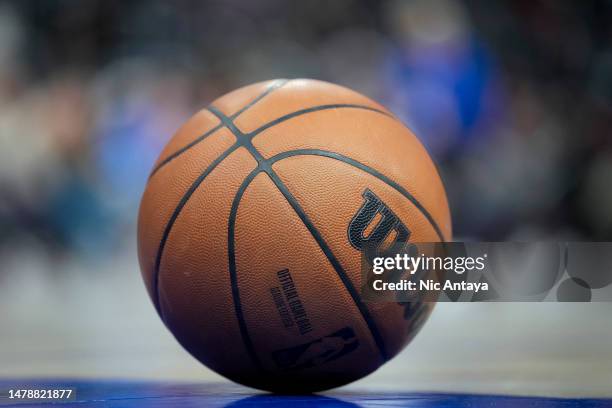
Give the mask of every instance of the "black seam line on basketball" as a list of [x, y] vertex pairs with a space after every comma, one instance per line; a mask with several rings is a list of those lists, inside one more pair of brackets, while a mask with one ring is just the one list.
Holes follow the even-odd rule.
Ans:
[[[382, 114], [391, 118], [397, 120], [393, 115], [378, 109], [363, 105], [351, 104], [330, 104], [328, 105], [321, 105], [296, 111], [282, 116], [267, 123], [247, 134], [251, 138], [273, 126], [293, 118], [299, 116], [309, 113], [325, 110], [347, 108], [362, 109]], [[169, 156], [160, 163], [150, 174], [149, 179], [165, 165], [178, 156], [191, 148], [224, 126], [220, 123], [204, 134]], [[268, 94], [284, 85], [290, 81], [287, 81], [272, 89], [256, 101], [252, 101], [252, 103], [249, 107]], [[243, 113], [246, 109], [229, 117], [235, 119], [239, 113]]]
[[249, 355], [257, 369], [263, 372], [265, 371], [262, 364], [257, 355], [251, 338], [248, 331], [242, 308], [242, 304], [240, 299], [240, 295], [236, 265], [235, 248], [235, 227], [238, 208], [244, 193], [254, 178], [263, 171], [257, 166], [245, 179], [240, 186], [233, 200], [228, 221], [228, 248], [229, 268], [232, 296], [235, 312], [243, 342], [248, 355]]
[[436, 222], [431, 215], [421, 203], [416, 198], [400, 185], [388, 177], [368, 166], [353, 159], [338, 153], [316, 149], [299, 149], [280, 153], [274, 156], [269, 159], [270, 165], [280, 160], [294, 156], [309, 155], [322, 156], [338, 160], [364, 171], [377, 178], [396, 190], [411, 202], [426, 218], [442, 242], [445, 242], [444, 235]]
[[285, 79], [280, 79], [273, 82], [265, 91], [250, 102], [238, 111], [228, 117], [235, 119], [241, 114], [247, 110], [258, 102], [265, 97], [275, 90], [280, 88], [287, 84], [291, 80]]
[[[334, 268], [359, 310], [370, 331], [382, 357], [383, 361], [388, 361], [388, 356], [384, 342], [379, 330], [369, 312], [342, 266], [333, 253], [319, 232], [282, 181], [276, 174], [271, 167], [270, 160], [264, 158], [251, 143], [251, 139], [255, 133], [245, 134], [234, 124], [232, 120], [217, 109], [211, 106], [208, 109], [222, 121], [226, 127], [234, 133], [238, 143], [246, 147], [248, 150], [258, 162], [258, 171], [265, 171], [305, 225]], [[248, 339], [248, 332], [245, 325], [245, 332]]]
[[270, 168], [266, 172], [276, 186], [299, 217], [326, 256], [353, 300], [364, 320], [380, 352], [383, 361], [387, 361], [389, 357], [381, 334], [367, 307], [360, 297], [358, 292], [340, 263], [318, 230], [314, 225], [295, 198], [275, 172]]
[[394, 116], [389, 113], [369, 106], [356, 104], [329, 104], [325, 105], [320, 105], [307, 108], [292, 112], [275, 119], [246, 134], [251, 138], [255, 137], [258, 134], [276, 125], [288, 120], [302, 115], [319, 111], [337, 109], [361, 109], [378, 113], [389, 117], [395, 120], [397, 120]]
[[[183, 153], [199, 143], [224, 126], [220, 123], [214, 127], [189, 143], [168, 156], [157, 166], [154, 168], [149, 176], [149, 179], [153, 177], [162, 167]], [[230, 116], [233, 120], [253, 106], [262, 99], [271, 93], [275, 90], [280, 88], [289, 82], [289, 80], [284, 79], [273, 82], [266, 90], [236, 112]]]
[[210, 164], [191, 185], [185, 194], [181, 198], [178, 204], [175, 208], [165, 228], [157, 251], [155, 265], [153, 280], [153, 288], [154, 304], [160, 316], [163, 320], [162, 308], [159, 302], [159, 275], [162, 256], [168, 238], [173, 226], [182, 210], [192, 195], [208, 175], [227, 157], [241, 145], [235, 143]]
[[[362, 105], [348, 104], [334, 104], [330, 105], [321, 105], [293, 112], [280, 117], [245, 135], [234, 125], [239, 134], [247, 137], [236, 138], [239, 139], [220, 156], [215, 160], [211, 164], [194, 182], [180, 200], [171, 217], [166, 227], [158, 248], [158, 252], [156, 256], [156, 262], [153, 279], [153, 287], [154, 304], [163, 321], [163, 315], [162, 310], [159, 304], [158, 282], [159, 278], [159, 270], [166, 241], [174, 223], [180, 212], [191, 196], [209, 173], [226, 157], [240, 146], [245, 146], [251, 153], [255, 152], [259, 157], [258, 161], [260, 166], [269, 167], [268, 161], [264, 160], [256, 149], [249, 143], [245, 142], [265, 130], [275, 125], [298, 116], [313, 112], [330, 109], [354, 108], [367, 110], [380, 113], [395, 119], [393, 116], [386, 112], [377, 109]], [[211, 106], [207, 109], [212, 112], [215, 108]], [[216, 111], [223, 117], [227, 117], [218, 110]], [[223, 127], [222, 122], [217, 126]]]
[[220, 120], [222, 125], [233, 133], [237, 140], [236, 142], [247, 149], [257, 161], [259, 166], [263, 166], [266, 171], [270, 170], [268, 162], [255, 147], [252, 143], [252, 139], [260, 133], [272, 127], [290, 119], [311, 113], [319, 111], [335, 109], [362, 109], [382, 114], [395, 120], [393, 116], [383, 111], [363, 105], [347, 104], [332, 104], [330, 105], [321, 105], [293, 112], [273, 120], [269, 122], [249, 133], [245, 133], [237, 127], [232, 118], [227, 116], [217, 108], [211, 105], [205, 108]]
[[232, 132], [236, 138], [236, 143], [246, 148], [256, 160], [259, 166], [262, 166], [264, 170], [267, 170], [267, 164], [266, 160], [255, 148], [251, 143], [251, 137], [243, 133], [235, 124], [232, 119], [227, 116], [222, 112], [218, 109], [211, 105], [205, 109], [208, 110], [218, 118], [224, 126]]
[[167, 157], [157, 166], [153, 170], [149, 176], [149, 180], [164, 166], [171, 161], [186, 151], [202, 141], [212, 134], [224, 126], [220, 123], [205, 133], [186, 145], [181, 148]]

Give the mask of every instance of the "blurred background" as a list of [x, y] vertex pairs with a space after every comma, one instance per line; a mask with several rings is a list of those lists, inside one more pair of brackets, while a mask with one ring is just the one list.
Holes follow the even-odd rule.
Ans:
[[[414, 0], [410, 1], [345, 0], [289, 2], [281, 0], [168, 1], [62, 1], [0, 1], [0, 377], [59, 376], [220, 379], [186, 355], [159, 321], [141, 284], [135, 250], [135, 221], [141, 192], [158, 152], [180, 124], [219, 95], [252, 82], [281, 77], [311, 77], [346, 85], [385, 104], [419, 136], [438, 164], [447, 187], [457, 239], [491, 241], [514, 240], [612, 241], [612, 2]], [[398, 387], [420, 390], [599, 395], [612, 393], [612, 328], [609, 304], [443, 304], [403, 355], [355, 387]]]

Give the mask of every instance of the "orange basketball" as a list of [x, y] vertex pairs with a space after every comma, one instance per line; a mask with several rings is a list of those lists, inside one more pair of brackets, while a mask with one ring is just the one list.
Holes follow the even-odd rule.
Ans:
[[277, 80], [251, 85], [226, 94], [188, 120], [169, 141], [154, 167], [142, 199], [138, 225], [138, 253], [144, 281], [159, 315], [183, 347], [209, 368], [243, 385], [278, 392], [308, 392], [336, 387], [368, 375], [398, 353], [410, 341], [432, 309], [432, 304], [365, 303], [360, 297], [362, 245], [373, 240], [385, 240], [393, 234], [417, 243], [451, 239], [451, 223], [444, 187], [429, 155], [413, 134], [384, 107], [347, 88], [315, 80]]

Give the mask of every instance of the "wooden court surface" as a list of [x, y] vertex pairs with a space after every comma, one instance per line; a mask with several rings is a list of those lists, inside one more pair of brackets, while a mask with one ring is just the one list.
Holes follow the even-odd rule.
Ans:
[[[125, 248], [125, 255], [94, 266], [80, 262], [66, 263], [49, 270], [50, 261], [17, 252], [4, 260], [5, 272], [0, 274], [0, 388], [38, 384], [69, 385], [77, 388], [77, 400], [54, 406], [124, 407], [207, 406], [309, 406], [313, 403], [322, 406], [424, 406], [429, 407], [612, 406], [612, 305], [608, 303], [586, 304], [535, 303], [463, 304], [440, 304], [414, 341], [402, 353], [373, 374], [348, 386], [318, 396], [302, 397], [277, 397], [234, 385], [201, 365], [180, 347], [155, 314], [140, 278], [133, 248]], [[0, 406], [13, 402], [2, 400]]]

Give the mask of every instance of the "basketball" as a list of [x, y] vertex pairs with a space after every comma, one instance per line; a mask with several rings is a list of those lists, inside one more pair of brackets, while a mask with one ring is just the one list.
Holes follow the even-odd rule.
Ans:
[[402, 350], [411, 341], [431, 311], [433, 303], [365, 302], [361, 297], [361, 254], [364, 244], [401, 238], [414, 242], [450, 241], [451, 223], [445, 190], [432, 159], [413, 133], [383, 106], [352, 90], [325, 82], [301, 79], [260, 82], [226, 94], [190, 118], [167, 143], [152, 170], [140, 206], [138, 225], [138, 251], [143, 280], [158, 314], [182, 346], [199, 361], [221, 375], [246, 386], [276, 392], [314, 392], [343, 385], [370, 374]]

